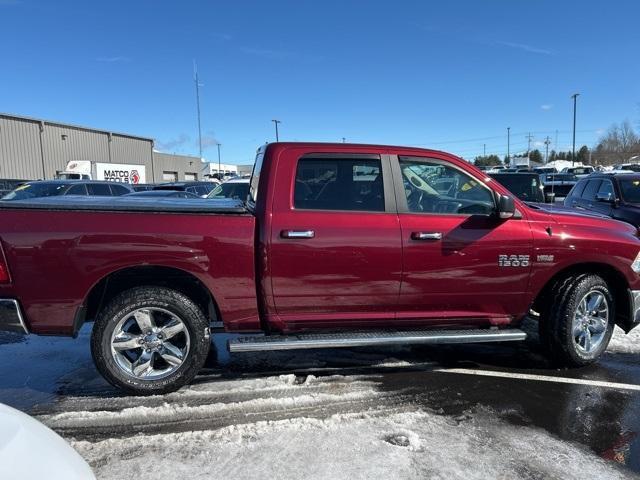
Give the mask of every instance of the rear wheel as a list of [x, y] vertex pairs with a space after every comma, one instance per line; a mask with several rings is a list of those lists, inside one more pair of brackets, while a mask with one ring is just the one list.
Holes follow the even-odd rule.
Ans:
[[91, 346], [94, 361], [101, 374], [114, 386], [139, 395], [160, 394], [176, 390], [193, 379], [206, 360], [210, 345], [207, 320], [193, 301], [181, 293], [170, 289], [159, 287], [138, 287], [126, 291], [115, 297], [97, 317], [92, 333]]
[[543, 333], [542, 338], [556, 363], [562, 366], [583, 366], [595, 362], [607, 348], [614, 329], [615, 303], [607, 284], [600, 276], [589, 274], [568, 278], [556, 285], [552, 300], [543, 319]]

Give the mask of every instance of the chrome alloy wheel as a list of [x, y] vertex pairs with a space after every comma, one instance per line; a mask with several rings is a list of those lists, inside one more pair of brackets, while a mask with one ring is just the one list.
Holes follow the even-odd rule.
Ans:
[[609, 320], [609, 306], [606, 298], [604, 294], [597, 290], [591, 290], [581, 299], [574, 315], [572, 325], [572, 335], [579, 351], [588, 354], [598, 349], [605, 338]]
[[185, 324], [178, 316], [164, 309], [152, 307], [138, 309], [120, 318], [111, 336], [111, 354], [117, 365], [125, 374], [140, 380], [157, 380], [168, 376], [180, 368], [189, 353], [190, 343], [190, 338], [188, 330]]

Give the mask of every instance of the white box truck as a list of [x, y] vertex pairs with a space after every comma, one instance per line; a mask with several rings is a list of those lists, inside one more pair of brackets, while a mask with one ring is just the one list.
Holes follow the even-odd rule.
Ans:
[[132, 184], [141, 184], [146, 183], [146, 172], [145, 165], [133, 164], [99, 163], [87, 160], [73, 160], [68, 162], [64, 172], [59, 172], [56, 176], [57, 179], [74, 179], [101, 180]]

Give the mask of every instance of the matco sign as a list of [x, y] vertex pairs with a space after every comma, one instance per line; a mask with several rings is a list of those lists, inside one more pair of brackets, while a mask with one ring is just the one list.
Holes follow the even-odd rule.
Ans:
[[118, 164], [108, 163], [96, 163], [96, 179], [110, 181], [133, 184], [146, 183], [145, 165]]

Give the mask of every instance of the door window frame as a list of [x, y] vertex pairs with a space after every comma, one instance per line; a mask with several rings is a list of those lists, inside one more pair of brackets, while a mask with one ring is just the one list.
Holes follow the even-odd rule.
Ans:
[[[446, 216], [467, 217], [474, 216], [491, 217], [497, 210], [497, 197], [498, 193], [487, 185], [485, 181], [479, 179], [469, 172], [446, 160], [434, 157], [406, 155], [391, 155], [390, 158], [394, 184], [398, 213], [405, 214], [428, 215], [432, 215], [440, 217]], [[481, 213], [451, 213], [417, 212], [409, 209], [405, 191], [402, 171], [400, 165], [400, 157], [419, 163], [427, 163], [445, 166], [454, 169], [476, 181], [480, 186], [488, 190], [493, 201], [494, 207], [494, 213], [483, 214]]]
[[[344, 153], [324, 152], [322, 153], [307, 153], [299, 157], [295, 163], [294, 172], [290, 189], [290, 195], [289, 202], [291, 211], [302, 212], [329, 212], [345, 214], [360, 214], [364, 213], [371, 214], [382, 214], [397, 213], [396, 197], [391, 166], [390, 155], [385, 154], [363, 153]], [[377, 211], [371, 210], [357, 210], [323, 209], [296, 208], [294, 199], [298, 166], [300, 161], [306, 159], [314, 159], [323, 160], [327, 159], [346, 160], [375, 160], [380, 161], [383, 184], [384, 210]]]

